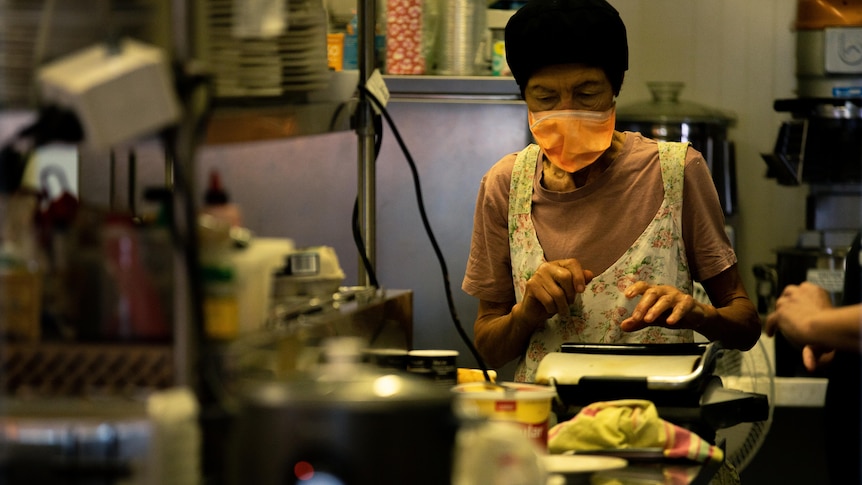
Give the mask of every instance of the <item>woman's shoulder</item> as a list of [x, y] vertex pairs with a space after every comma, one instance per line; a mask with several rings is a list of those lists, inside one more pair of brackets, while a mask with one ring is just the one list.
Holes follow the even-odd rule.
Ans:
[[481, 204], [476, 206], [478, 211], [480, 208], [487, 213], [501, 214], [505, 219], [505, 215], [508, 205], [508, 200], [513, 170], [518, 153], [510, 153], [500, 159], [490, 167], [482, 178], [479, 193]]
[[506, 155], [501, 158], [491, 166], [485, 174], [484, 179], [486, 184], [495, 184], [504, 183], [508, 187], [518, 154], [518, 152], [514, 152]]
[[629, 131], [625, 133], [626, 137], [623, 145], [621, 154], [627, 159], [646, 160], [650, 160], [658, 156], [658, 141], [647, 137], [641, 133]]
[[658, 140], [646, 136], [639, 132], [631, 131], [626, 131], [626, 141], [624, 149], [639, 151], [653, 151], [657, 152], [658, 148]]
[[[659, 140], [647, 137], [638, 132], [626, 132], [627, 138], [624, 149], [630, 157], [639, 160], [653, 160], [658, 161], [659, 144]], [[686, 153], [685, 166], [688, 167], [694, 165], [705, 164], [705, 161], [701, 153], [690, 144]]]

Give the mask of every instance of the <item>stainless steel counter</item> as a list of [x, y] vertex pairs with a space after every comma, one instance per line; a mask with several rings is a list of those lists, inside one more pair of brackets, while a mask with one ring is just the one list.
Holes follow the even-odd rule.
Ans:
[[707, 485], [714, 479], [722, 464], [714, 463], [704, 465], [686, 462], [642, 462], [632, 461], [624, 468], [587, 473], [562, 474], [551, 474], [545, 485], [574, 485], [604, 483], [639, 484], [668, 485]]
[[741, 474], [742, 483], [781, 483], [794, 484], [827, 483], [824, 426], [824, 406], [826, 389], [828, 380], [824, 378], [794, 377], [777, 377], [774, 381], [774, 406], [771, 422], [767, 433], [751, 461]]
[[828, 381], [826, 378], [792, 377], [777, 377], [775, 380], [775, 407], [822, 407], [824, 404], [826, 388]]

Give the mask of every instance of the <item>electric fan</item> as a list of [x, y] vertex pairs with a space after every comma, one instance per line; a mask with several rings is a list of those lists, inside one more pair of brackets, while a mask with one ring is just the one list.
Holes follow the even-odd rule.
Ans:
[[[768, 433], [772, 420], [775, 398], [775, 375], [767, 343], [762, 337], [750, 351], [744, 351], [724, 349], [717, 360], [714, 374], [721, 378], [724, 388], [760, 394], [767, 396], [769, 407], [768, 417], [765, 421], [746, 422], [716, 431], [716, 441], [725, 441], [726, 460], [740, 472], [748, 465], [762, 445]], [[695, 300], [704, 303], [710, 303], [705, 291], [700, 284], [696, 282], [693, 293]]]

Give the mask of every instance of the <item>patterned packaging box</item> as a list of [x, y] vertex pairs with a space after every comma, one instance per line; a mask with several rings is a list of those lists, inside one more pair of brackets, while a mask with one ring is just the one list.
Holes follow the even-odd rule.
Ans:
[[414, 75], [426, 73], [426, 61], [423, 49], [423, 34], [424, 30], [423, 19], [423, 0], [387, 0], [386, 41], [386, 71], [390, 74], [397, 74]]

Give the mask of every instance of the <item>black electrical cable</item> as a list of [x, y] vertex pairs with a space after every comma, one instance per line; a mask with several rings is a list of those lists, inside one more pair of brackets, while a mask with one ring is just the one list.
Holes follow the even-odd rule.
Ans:
[[441, 268], [449, 312], [458, 333], [473, 355], [482, 371], [486, 381], [491, 382], [487, 366], [470, 338], [464, 330], [456, 311], [452, 295], [449, 274], [443, 255], [434, 235], [426, 214], [418, 172], [415, 162], [392, 119], [382, 102], [364, 86], [360, 84], [359, 89], [376, 105], [392, 131], [409, 165], [414, 184], [418, 207], [423, 225]]
[[352, 217], [352, 234], [359, 254], [369, 279], [370, 287], [379, 288], [379, 283], [375, 272], [366, 252], [366, 247], [362, 238], [361, 230], [359, 224], [359, 211], [358, 198], [354, 203]]

